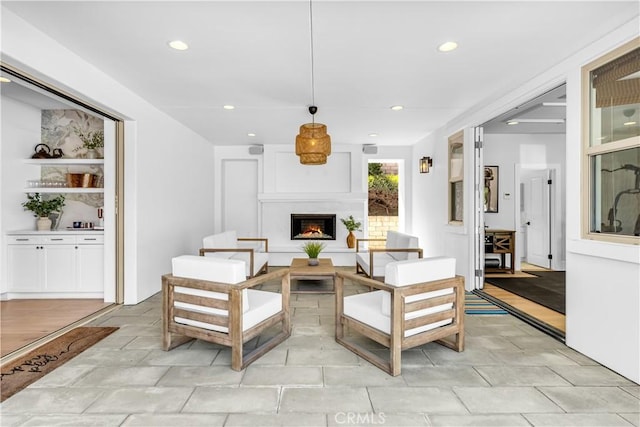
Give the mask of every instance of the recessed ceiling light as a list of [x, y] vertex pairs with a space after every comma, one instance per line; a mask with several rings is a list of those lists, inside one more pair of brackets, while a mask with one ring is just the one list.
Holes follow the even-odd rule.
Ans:
[[451, 41], [441, 44], [438, 48], [438, 50], [441, 52], [447, 52], [455, 50], [458, 46], [459, 45], [455, 42]]
[[169, 46], [174, 49], [179, 50], [186, 50], [190, 47], [184, 42], [179, 40], [175, 40], [170, 42], [169, 41]]
[[636, 124], [638, 122], [634, 121], [630, 121], [626, 122], [622, 125], [627, 126], [631, 126]]
[[235, 106], [231, 105], [225, 105], [224, 104], [223, 109], [227, 110], [231, 110], [235, 109]]
[[251, 137], [255, 137], [257, 135], [254, 133], [248, 133], [247, 136]]
[[506, 124], [509, 125], [515, 125], [519, 124], [519, 122], [514, 120], [510, 120], [512, 121], [507, 121]]
[[379, 135], [376, 133], [371, 133], [367, 136], [372, 137], [376, 137]]
[[403, 110], [404, 107], [401, 105], [396, 105], [389, 107], [394, 111], [398, 111]]
[[2, 83], [6, 83], [11, 82], [11, 80], [5, 77], [0, 77], [0, 82]]

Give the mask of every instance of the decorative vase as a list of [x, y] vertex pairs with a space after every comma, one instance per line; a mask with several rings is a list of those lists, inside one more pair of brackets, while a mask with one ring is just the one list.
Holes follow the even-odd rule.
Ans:
[[98, 153], [96, 149], [88, 149], [86, 154], [85, 155], [86, 158], [89, 159], [97, 159], [98, 157]]
[[36, 226], [38, 231], [50, 231], [52, 222], [48, 217], [39, 217], [36, 222]]
[[348, 249], [349, 248], [354, 248], [356, 243], [356, 238], [355, 234], [351, 231], [349, 231], [349, 233], [346, 239]]
[[319, 265], [319, 261], [318, 258], [309, 258], [308, 263], [309, 266], [315, 266]]

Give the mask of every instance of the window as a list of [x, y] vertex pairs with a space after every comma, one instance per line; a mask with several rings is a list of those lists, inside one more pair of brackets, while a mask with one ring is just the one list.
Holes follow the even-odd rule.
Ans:
[[583, 186], [585, 195], [583, 209], [583, 238], [633, 244], [640, 244], [640, 50], [637, 46], [640, 39], [636, 39], [586, 66], [582, 69], [583, 89], [583, 137], [584, 141]]
[[464, 133], [461, 131], [449, 137], [448, 142], [449, 160], [448, 183], [449, 188], [448, 192], [449, 196], [449, 224], [462, 225], [463, 219], [463, 203], [464, 195], [463, 178], [464, 174], [463, 161], [463, 147]]

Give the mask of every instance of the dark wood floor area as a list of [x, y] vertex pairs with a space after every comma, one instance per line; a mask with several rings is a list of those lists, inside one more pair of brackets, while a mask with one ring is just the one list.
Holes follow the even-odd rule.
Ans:
[[37, 340], [55, 332], [96, 312], [110, 305], [101, 299], [21, 299], [0, 302], [0, 356], [3, 357]]

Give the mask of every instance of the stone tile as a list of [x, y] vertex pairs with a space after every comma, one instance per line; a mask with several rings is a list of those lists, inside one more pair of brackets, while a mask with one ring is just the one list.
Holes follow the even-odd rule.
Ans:
[[276, 413], [278, 406], [279, 387], [247, 387], [239, 388], [217, 387], [197, 387], [182, 410], [183, 413], [249, 413], [253, 412], [268, 413]]
[[570, 384], [557, 374], [547, 367], [539, 366], [514, 367], [506, 366], [480, 366], [475, 369], [493, 386], [566, 386]]
[[201, 367], [187, 366], [175, 366], [169, 368], [165, 375], [158, 381], [157, 386], [178, 386], [191, 387], [214, 386], [228, 385], [235, 386], [239, 385], [243, 377], [244, 373], [233, 370], [226, 366], [205, 366]]
[[99, 323], [99, 326], [119, 326], [130, 325], [149, 326], [154, 325], [160, 320], [156, 317], [142, 316], [118, 316], [112, 315]]
[[331, 325], [308, 326], [302, 325], [298, 326], [293, 323], [291, 336], [328, 336], [334, 336], [335, 332], [335, 328]]
[[294, 308], [296, 309], [300, 307], [311, 308], [316, 308], [320, 307], [318, 301], [310, 298], [303, 298], [301, 299], [299, 294], [298, 293], [298, 298], [291, 298], [290, 303], [290, 307]]
[[630, 386], [635, 383], [606, 368], [601, 366], [551, 366], [552, 369], [572, 384], [579, 386]]
[[292, 317], [292, 322], [295, 322], [296, 326], [320, 326], [320, 317], [317, 315], [306, 314], [302, 315], [303, 314]]
[[[273, 349], [252, 363], [252, 365], [285, 365], [287, 359], [288, 349], [278, 347]], [[231, 369], [231, 352], [230, 348], [225, 348], [219, 352], [213, 363], [214, 366], [225, 366]]]
[[576, 362], [553, 350], [526, 350], [517, 352], [507, 351], [493, 351], [492, 354], [500, 361], [506, 365], [515, 366], [542, 366], [565, 365], [577, 365]]
[[360, 366], [338, 367], [324, 367], [324, 382], [326, 387], [356, 387], [379, 386], [400, 386], [407, 385], [403, 376], [398, 376], [394, 377], [389, 375], [380, 369], [367, 363], [368, 364]]
[[361, 387], [339, 388], [293, 388], [285, 387], [283, 389], [279, 413], [321, 413], [334, 414], [340, 412], [370, 412], [372, 409], [368, 394], [366, 389]]
[[42, 388], [65, 387], [71, 385], [95, 369], [93, 366], [80, 366], [76, 367], [64, 365], [55, 369], [29, 386], [31, 388]]
[[218, 352], [217, 350], [195, 349], [184, 349], [179, 347], [169, 351], [157, 350], [147, 351], [148, 355], [139, 363], [143, 365], [180, 366], [206, 366], [210, 365], [216, 357]]
[[197, 427], [199, 426], [206, 427], [225, 426], [226, 414], [133, 414], [128, 416], [122, 426], [159, 427], [169, 427], [184, 426]]
[[473, 336], [465, 336], [465, 351], [472, 350], [472, 351], [483, 350], [501, 350], [516, 351], [520, 349], [514, 345], [514, 344], [504, 337], [484, 336], [475, 337]]
[[[129, 388], [121, 388], [107, 391], [94, 403], [86, 410], [86, 413], [175, 413], [179, 412], [184, 404], [192, 393], [193, 388], [165, 387], [133, 387]], [[86, 389], [78, 389], [83, 392]]]
[[325, 414], [301, 413], [294, 413], [290, 414], [229, 414], [224, 427], [254, 427], [258, 426], [263, 427], [275, 427], [279, 426], [286, 427], [323, 427], [327, 425]]
[[123, 347], [126, 349], [133, 349], [156, 350], [162, 350], [162, 341], [156, 337], [148, 337], [144, 336], [135, 338], [129, 342]]
[[567, 347], [557, 349], [557, 353], [558, 352], [569, 358], [575, 362], [580, 365], [599, 365], [597, 362], [584, 355], [583, 354], [568, 347]]
[[0, 424], [4, 427], [13, 427], [22, 426], [31, 416], [25, 415], [18, 415], [0, 414]]
[[321, 367], [275, 366], [261, 366], [253, 364], [246, 369], [242, 381], [242, 385], [249, 386], [275, 386], [279, 385], [284, 386], [323, 386], [323, 375]]
[[621, 387], [621, 389], [622, 389], [633, 396], [634, 396], [639, 399], [640, 399], [640, 386], [635, 385], [633, 386], [629, 386]]
[[228, 349], [229, 347], [223, 345], [202, 340], [193, 340], [192, 342], [186, 343], [178, 348], [187, 348], [195, 350], [197, 349], [216, 350]]
[[149, 354], [149, 351], [143, 350], [119, 350], [111, 349], [89, 348], [65, 364], [68, 367], [83, 366], [87, 365], [92, 366], [114, 366], [133, 366], [137, 364]]
[[506, 327], [502, 325], [474, 325], [466, 326], [465, 324], [465, 334], [468, 334], [470, 336], [490, 336], [511, 337], [532, 335], [529, 332], [524, 330], [517, 326], [515, 327]]
[[28, 388], [3, 401], [1, 406], [3, 419], [6, 414], [22, 414], [26, 413], [35, 414], [78, 414], [84, 412], [104, 391], [97, 389], [53, 388]]
[[335, 340], [333, 337], [317, 336], [305, 335], [299, 335], [297, 336], [292, 336], [278, 346], [278, 348], [284, 347], [288, 348], [297, 347], [309, 350], [319, 350], [325, 348], [329, 348], [333, 349], [342, 348]]
[[323, 350], [310, 350], [299, 348], [290, 348], [287, 363], [288, 366], [294, 365], [311, 366], [333, 366], [358, 365], [359, 363], [358, 357], [353, 353], [343, 348], [339, 349]]
[[639, 425], [640, 427], [640, 413], [620, 413], [622, 414], [617, 414], [619, 415], [634, 426], [638, 427]]
[[390, 413], [468, 413], [468, 411], [452, 391], [444, 388], [428, 387], [369, 387], [369, 395], [375, 412]]
[[567, 348], [565, 344], [549, 336], [545, 335], [541, 335], [539, 336], [524, 336], [510, 337], [507, 339], [520, 349], [524, 350], [528, 350], [532, 349], [536, 350], [549, 349], [562, 349]]
[[138, 367], [120, 368], [97, 368], [86, 375], [74, 384], [75, 387], [114, 387], [151, 386], [155, 385], [158, 381], [167, 371], [169, 367], [152, 367], [136, 366]]
[[293, 311], [292, 319], [293, 318], [297, 320], [298, 316], [310, 315], [321, 316], [335, 316], [335, 309], [333, 305], [326, 307], [296, 307]]
[[[36, 416], [31, 418], [25, 423], [20, 425], [25, 427], [30, 426], [37, 426], [41, 427], [45, 426], [49, 427], [58, 426], [76, 426], [80, 427], [91, 426], [119, 426], [125, 419], [127, 415], [125, 414], [116, 414], [94, 415], [82, 414], [73, 416], [67, 415], [56, 415]], [[2, 425], [5, 426], [4, 421], [4, 415], [2, 418]]]
[[498, 427], [502, 426], [506, 427], [531, 426], [523, 416], [514, 414], [501, 414], [479, 415], [474, 414], [470, 415], [450, 415], [435, 414], [427, 416], [430, 426], [439, 427], [480, 427], [484, 426], [489, 427]]
[[439, 345], [425, 350], [424, 351], [428, 357], [436, 366], [443, 365], [454, 365], [458, 366], [465, 365], [497, 365], [502, 363], [499, 359], [495, 357], [493, 353], [485, 350], [474, 350], [472, 349], [459, 352]]
[[131, 336], [135, 337], [140, 336], [149, 336], [156, 337], [161, 340], [162, 332], [161, 327], [159, 323], [152, 325], [124, 325], [119, 328], [113, 335], [120, 336]]
[[621, 412], [635, 413], [640, 411], [640, 401], [619, 388], [615, 387], [542, 387], [538, 389], [555, 402], [567, 412], [576, 413], [584, 413], [599, 412], [604, 413]]
[[579, 426], [583, 427], [622, 426], [629, 426], [629, 423], [622, 417], [616, 414], [524, 414], [524, 417], [533, 425], [537, 427], [560, 427], [564, 426], [569, 427]]
[[[401, 365], [403, 370], [405, 367], [426, 366], [433, 366], [432, 361], [428, 358], [424, 352], [418, 349], [411, 349], [402, 351], [401, 358]], [[390, 353], [389, 349], [380, 349], [373, 352], [385, 360], [390, 361]]]
[[424, 414], [400, 414], [382, 413], [368, 412], [364, 413], [346, 412], [336, 412], [338, 413], [328, 414], [328, 426], [380, 426], [407, 427], [426, 426], [430, 425]]
[[453, 390], [472, 414], [490, 414], [513, 413], [549, 413], [562, 412], [561, 408], [555, 404], [543, 394], [533, 387], [454, 387]]
[[[127, 344], [137, 338], [127, 335], [119, 335], [115, 332], [101, 340], [97, 343], [92, 346], [93, 349], [99, 348], [120, 349], [124, 348]], [[153, 337], [152, 339], [157, 340], [157, 337]]]
[[465, 366], [435, 366], [437, 367], [402, 368], [402, 375], [409, 386], [449, 387], [454, 386], [488, 386], [488, 384], [477, 371], [471, 367]]

